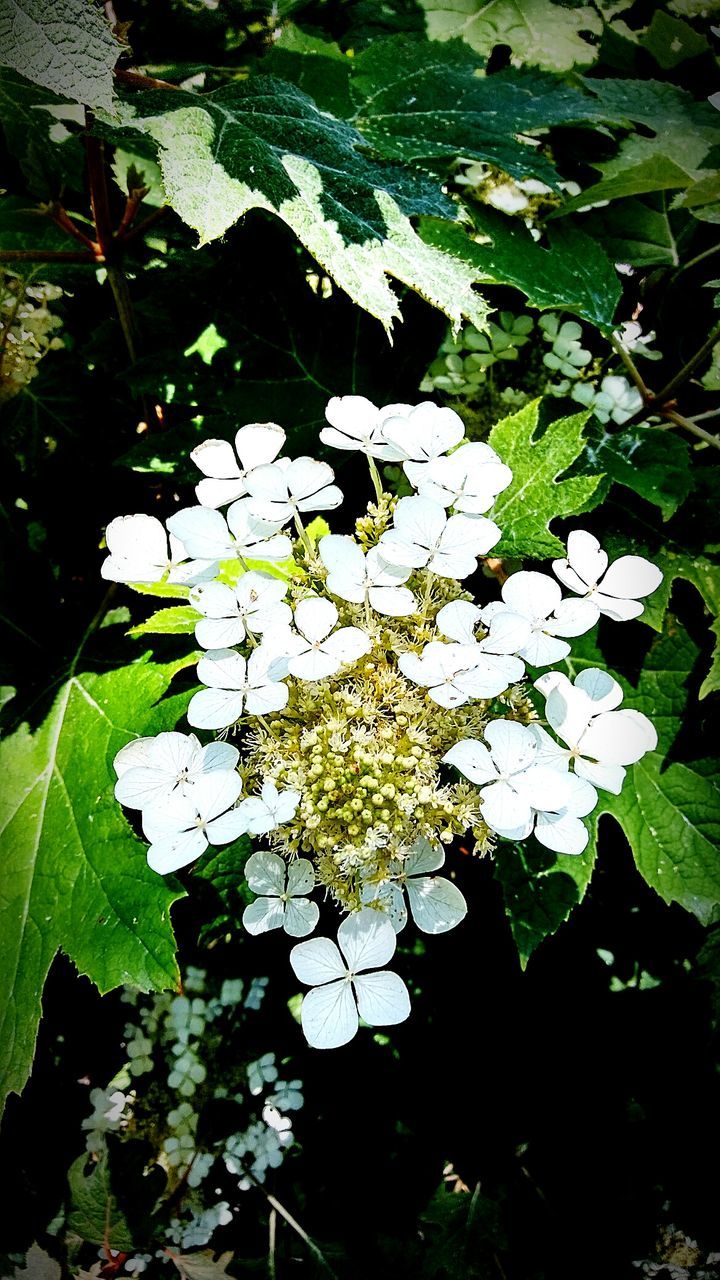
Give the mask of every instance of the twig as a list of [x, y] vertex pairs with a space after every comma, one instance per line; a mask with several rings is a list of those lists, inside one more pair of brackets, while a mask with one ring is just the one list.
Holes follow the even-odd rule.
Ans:
[[140, 187], [129, 194], [126, 200], [125, 208], [120, 222], [115, 232], [115, 239], [120, 241], [124, 239], [136, 216], [139, 208], [144, 198], [150, 189], [149, 187]]
[[91, 111], [86, 111], [87, 131], [84, 138], [91, 205], [97, 240], [100, 250], [106, 257], [112, 254], [113, 240], [113, 230], [111, 220], [103, 140], [92, 135], [93, 117]]
[[118, 235], [124, 245], [141, 236], [153, 225], [168, 213], [170, 209], [170, 205], [164, 205], [157, 209], [140, 223], [127, 231], [122, 236]]
[[268, 1224], [268, 1270], [269, 1280], [276, 1280], [276, 1243], [277, 1221], [277, 1211], [273, 1208], [270, 1212]]
[[703, 442], [717, 449], [720, 449], [720, 437], [712, 434], [704, 429], [691, 419], [685, 417], [673, 410], [668, 410], [663, 416], [675, 426], [680, 426], [694, 435]]
[[709, 355], [720, 338], [720, 323], [712, 331], [701, 347], [656, 395], [652, 397], [651, 407], [660, 408], [674, 397], [678, 389], [691, 375], [697, 366]]
[[7, 250], [0, 250], [0, 262], [18, 262], [22, 261], [44, 263], [73, 262], [97, 265], [104, 263], [104, 256], [100, 254], [92, 254], [87, 252], [75, 251], [8, 250]]
[[299, 1236], [328, 1274], [338, 1280], [336, 1273], [330, 1266], [322, 1251], [304, 1229], [276, 1197], [271, 1194], [246, 1166], [244, 1170], [249, 1179], [263, 1195], [272, 1209], [276, 1211]]
[[709, 257], [720, 251], [720, 243], [710, 247], [697, 255], [684, 264], [681, 264], [673, 273], [671, 278], [673, 281], [683, 273], [692, 268]]
[[614, 333], [610, 339], [611, 344], [625, 366], [629, 374], [631, 379], [642, 397], [645, 404], [651, 402], [654, 398], [652, 394], [645, 383], [643, 378], [636, 366], [629, 353]]
[[116, 79], [128, 86], [147, 89], [163, 89], [177, 90], [181, 87], [174, 84], [163, 80], [148, 76], [141, 72], [130, 69], [116, 69], [114, 73]]
[[83, 232], [71, 219], [61, 204], [55, 203], [48, 206], [47, 211], [51, 219], [65, 232], [79, 241], [95, 256], [99, 250], [99, 245]]

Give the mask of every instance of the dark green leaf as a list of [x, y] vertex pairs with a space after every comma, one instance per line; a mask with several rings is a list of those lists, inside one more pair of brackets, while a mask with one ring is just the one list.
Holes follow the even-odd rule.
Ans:
[[476, 0], [420, 0], [427, 15], [427, 30], [431, 39], [446, 40], [460, 36], [479, 54], [489, 57], [496, 45], [508, 45], [518, 61], [556, 70], [566, 70], [574, 66], [589, 66], [597, 56], [597, 48], [586, 41], [583, 33], [600, 34], [602, 22], [596, 9], [589, 6], [567, 7], [544, 0], [490, 0], [485, 4], [478, 4]]
[[592, 842], [583, 854], [578, 856], [563, 856], [546, 849], [534, 840], [521, 845], [500, 844], [495, 855], [495, 877], [502, 886], [506, 912], [522, 965], [524, 969], [531, 955], [545, 938], [554, 933], [569, 916], [573, 908], [583, 897], [591, 878], [595, 857], [595, 849]]
[[703, 698], [710, 693], [720, 689], [720, 566], [706, 557], [679, 552], [667, 547], [660, 547], [650, 556], [664, 574], [663, 581], [658, 589], [646, 602], [642, 619], [657, 631], [662, 631], [670, 600], [673, 582], [680, 579], [690, 582], [701, 595], [713, 619], [710, 626], [717, 638], [711, 667], [700, 689], [699, 697]]
[[112, 1192], [107, 1155], [103, 1154], [98, 1162], [86, 1174], [87, 1158], [83, 1154], [71, 1166], [68, 1172], [71, 1204], [67, 1220], [67, 1228], [88, 1243], [126, 1252], [133, 1251], [133, 1241], [126, 1221]]
[[548, 246], [536, 242], [521, 221], [484, 207], [473, 211], [473, 217], [482, 240], [471, 239], [463, 228], [449, 223], [423, 219], [420, 232], [424, 240], [472, 265], [476, 282], [512, 285], [525, 293], [530, 305], [543, 309], [559, 307], [582, 317], [606, 332], [612, 332], [614, 315], [621, 291], [617, 274], [600, 245], [574, 226], [553, 224], [547, 228]]
[[676, 241], [665, 204], [668, 202], [662, 193], [642, 199], [633, 197], [617, 200], [607, 207], [590, 211], [583, 216], [582, 227], [589, 236], [600, 241], [611, 260], [616, 263], [628, 263], [639, 268], [659, 265], [676, 267], [680, 264]]
[[695, 57], [709, 50], [710, 46], [705, 36], [699, 33], [688, 23], [657, 9], [653, 16], [649, 27], [641, 42], [661, 68], [668, 70], [690, 58]]
[[611, 480], [632, 490], [659, 508], [665, 520], [670, 518], [690, 493], [692, 486], [692, 476], [689, 445], [680, 436], [642, 425], [625, 427], [609, 432], [599, 424], [588, 425], [586, 454], [583, 460], [583, 469], [593, 474], [604, 472]]

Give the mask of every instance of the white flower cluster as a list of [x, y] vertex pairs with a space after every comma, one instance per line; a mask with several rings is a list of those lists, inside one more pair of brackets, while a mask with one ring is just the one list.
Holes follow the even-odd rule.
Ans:
[[[500, 541], [502, 531], [488, 513], [513, 474], [488, 445], [467, 440], [458, 414], [428, 402], [378, 408], [360, 396], [331, 399], [322, 443], [367, 457], [377, 501], [358, 522], [355, 536], [326, 534], [313, 541], [302, 516], [338, 507], [343, 498], [327, 462], [279, 457], [286, 433], [273, 423], [240, 428], [234, 445], [209, 439], [191, 454], [204, 476], [197, 487], [198, 504], [169, 519], [170, 550], [160, 522], [130, 515], [110, 525], [104, 575], [126, 581], [192, 583], [188, 597], [198, 613], [200, 691], [189, 702], [188, 721], [197, 730], [244, 733], [245, 754], [224, 740], [202, 745], [196, 736], [170, 732], [130, 743], [116, 756], [117, 799], [141, 812], [152, 868], [165, 874], [198, 858], [210, 844], [227, 844], [243, 834], [268, 837], [278, 852], [258, 851], [247, 860], [247, 882], [257, 897], [244, 913], [244, 925], [253, 935], [280, 928], [296, 939], [312, 934], [321, 913], [310, 897], [319, 878], [349, 910], [335, 943], [325, 937], [297, 944], [290, 953], [294, 973], [311, 988], [302, 1005], [302, 1024], [310, 1044], [328, 1049], [353, 1037], [360, 1018], [374, 1027], [403, 1021], [410, 1009], [402, 979], [385, 969], [409, 910], [419, 928], [431, 934], [453, 928], [467, 907], [456, 885], [435, 875], [445, 860], [438, 842], [470, 827], [488, 837], [536, 838], [559, 853], [579, 854], [589, 838], [582, 820], [597, 803], [596, 787], [619, 791], [626, 767], [656, 745], [655, 729], [641, 713], [619, 709], [623, 691], [604, 671], [587, 669], [574, 682], [555, 670], [536, 679], [553, 739], [520, 689], [528, 668], [545, 668], [568, 657], [571, 638], [589, 631], [601, 614], [619, 621], [635, 618], [663, 576], [650, 562], [630, 554], [611, 563], [594, 536], [579, 529], [569, 535], [566, 558], [553, 562], [554, 576], [523, 570], [506, 579], [499, 600], [477, 605], [461, 585]], [[375, 460], [401, 464], [414, 493], [395, 501], [383, 492]], [[381, 708], [376, 745], [363, 736], [361, 677]], [[411, 777], [424, 757], [421, 742], [442, 741], [431, 780]], [[176, 1074], [193, 1083], [192, 1042], [179, 1039]], [[301, 721], [322, 706], [329, 707], [326, 738]], [[468, 780], [449, 788], [439, 776], [442, 761]], [[388, 695], [406, 747], [392, 746]], [[256, 567], [282, 561], [281, 576]], [[243, 797], [248, 778], [260, 789]], [[432, 739], [434, 719], [446, 737]]]

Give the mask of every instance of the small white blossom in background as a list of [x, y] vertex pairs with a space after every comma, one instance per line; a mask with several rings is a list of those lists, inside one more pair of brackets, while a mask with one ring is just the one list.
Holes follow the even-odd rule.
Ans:
[[643, 407], [642, 397], [638, 389], [632, 385], [623, 374], [610, 374], [603, 377], [598, 390], [591, 382], [579, 382], [574, 385], [570, 393], [573, 399], [592, 410], [601, 422], [606, 423], [611, 420], [618, 425], [622, 425]]
[[[619, 708], [623, 692], [606, 672], [587, 670], [573, 684], [552, 666], [571, 657], [571, 643], [605, 616], [620, 621], [637, 617], [663, 575], [644, 558], [629, 554], [612, 562], [591, 533], [576, 529], [550, 575], [523, 569], [503, 579], [500, 597], [477, 572], [499, 543], [503, 532], [492, 516], [497, 499], [512, 483], [512, 471], [488, 444], [466, 439], [462, 417], [431, 402], [377, 406], [360, 395], [332, 398], [320, 439], [331, 448], [365, 458], [375, 496], [350, 533], [332, 534], [323, 518], [303, 526], [305, 513], [334, 511], [344, 499], [331, 467], [319, 458], [281, 456], [285, 432], [276, 424], [251, 424], [237, 432], [234, 445], [211, 439], [192, 452], [204, 476], [197, 488], [200, 505], [181, 509], [166, 523], [173, 545], [159, 522], [136, 516], [109, 526], [110, 559], [129, 582], [140, 565], [151, 583], [201, 573], [188, 592], [202, 654], [187, 715], [190, 725], [222, 739], [203, 747], [195, 735], [163, 734], [128, 745], [116, 757], [117, 799], [141, 812], [150, 866], [164, 874], [187, 866], [213, 845], [229, 845], [241, 835], [266, 842], [245, 861], [247, 885], [255, 896], [242, 913], [247, 932], [307, 937], [318, 925], [321, 906], [311, 896], [321, 887], [345, 913], [335, 941], [321, 936], [294, 945], [290, 958], [295, 975], [311, 989], [302, 1000], [301, 1023], [311, 1046], [328, 1049], [352, 1040], [361, 1020], [375, 1027], [402, 1022], [411, 1009], [404, 980], [383, 968], [395, 951], [395, 933], [411, 919], [424, 934], [444, 933], [465, 919], [466, 901], [445, 871], [443, 846], [472, 832], [475, 851], [490, 853], [497, 838], [536, 840], [557, 853], [574, 857], [585, 849], [598, 787], [619, 791], [627, 767], [657, 743], [651, 724], [639, 712]], [[292, 1136], [283, 1096], [272, 1054], [248, 1067], [250, 1097], [266, 1095], [263, 1116], [233, 1138], [222, 1157], [244, 1186], [278, 1163]], [[152, 1036], [161, 1022], [173, 1029], [171, 1087], [187, 1098], [205, 1085], [202, 1041], [227, 1008], [241, 1012], [242, 985], [225, 998], [169, 998], [145, 1029]], [[565, 379], [555, 390], [589, 397], [618, 422], [633, 415], [636, 394], [621, 376], [607, 375], [598, 391], [584, 372], [592, 359], [578, 322], [547, 312], [537, 323], [549, 345], [544, 364]], [[514, 360], [535, 325], [531, 317], [502, 313], [487, 335], [469, 329], [446, 349], [463, 379], [482, 375], [498, 360]], [[384, 493], [376, 462], [402, 463], [403, 497]], [[130, 1041], [131, 1072], [151, 1070], [153, 1044]], [[548, 668], [534, 686], [547, 699], [544, 729], [525, 667]], [[516, 188], [528, 203], [550, 196], [542, 184], [519, 183]], [[243, 1009], [258, 1008], [267, 982], [257, 978], [245, 996]], [[189, 1150], [193, 1132], [176, 1130], [166, 1154]], [[641, 332], [627, 328], [623, 341], [640, 344]], [[255, 562], [283, 562], [263, 573]], [[465, 588], [478, 582], [480, 600]], [[141, 546], [145, 527], [152, 547]]]
[[251, 1093], [254, 1097], [262, 1092], [266, 1083], [274, 1083], [278, 1077], [278, 1072], [274, 1053], [268, 1052], [255, 1061], [250, 1063], [247, 1068], [248, 1084]]
[[119, 1089], [109, 1089], [94, 1088], [90, 1094], [90, 1101], [93, 1107], [93, 1113], [82, 1122], [82, 1129], [87, 1131], [86, 1148], [90, 1153], [96, 1154], [103, 1150], [105, 1143], [105, 1135], [109, 1132], [116, 1132], [121, 1129], [127, 1118], [127, 1110], [132, 1102], [132, 1095], [127, 1095]]
[[146, 1271], [148, 1265], [152, 1260], [152, 1255], [144, 1253], [134, 1255], [126, 1260], [124, 1264], [125, 1270], [136, 1277]]
[[273, 1093], [267, 1097], [266, 1102], [281, 1111], [298, 1110], [303, 1106], [302, 1081], [295, 1079], [288, 1082], [276, 1081], [273, 1088]]
[[574, 530], [568, 537], [567, 558], [553, 561], [553, 571], [562, 583], [571, 590], [591, 601], [601, 613], [616, 621], [626, 621], [640, 616], [643, 611], [641, 600], [659, 587], [663, 576], [660, 570], [645, 558], [632, 555], [620, 557], [608, 567], [608, 556], [594, 536], [583, 530]]

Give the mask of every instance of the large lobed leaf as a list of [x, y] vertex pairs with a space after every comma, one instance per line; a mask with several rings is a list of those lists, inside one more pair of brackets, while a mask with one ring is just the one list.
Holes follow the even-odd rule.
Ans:
[[495, 425], [488, 441], [514, 473], [512, 483], [496, 500], [493, 515], [502, 531], [502, 538], [493, 554], [541, 559], [565, 554], [565, 547], [549, 528], [551, 519], [578, 514], [591, 508], [596, 490], [602, 479], [601, 475], [562, 479], [563, 474], [582, 453], [585, 444], [583, 431], [590, 414], [583, 412], [560, 419], [550, 424], [543, 433], [538, 435], [540, 401], [536, 400]]
[[250, 209], [262, 209], [280, 216], [317, 260], [354, 301], [380, 319], [387, 329], [400, 314], [398, 300], [388, 282], [388, 275], [413, 288], [458, 325], [465, 317], [483, 328], [488, 307], [474, 289], [473, 267], [421, 241], [410, 222], [410, 215], [423, 213], [454, 217], [456, 210], [434, 181], [410, 171], [372, 161], [362, 154], [363, 139], [352, 126], [320, 111], [310, 98], [292, 85], [268, 76], [257, 76], [201, 96], [188, 92], [159, 90], [138, 94], [122, 106], [123, 133], [139, 132], [155, 140], [167, 199], [186, 223], [198, 232], [201, 244], [220, 237]]
[[688, 581], [700, 594], [712, 618], [710, 628], [716, 638], [711, 667], [702, 684], [698, 694], [701, 699], [720, 689], [720, 565], [703, 556], [684, 552], [665, 546], [652, 553], [651, 557], [663, 572], [663, 582], [646, 604], [642, 619], [657, 631], [663, 630], [671, 596], [673, 583], [677, 580]]
[[42, 0], [0, 0], [0, 61], [31, 81], [71, 102], [76, 102], [94, 109], [113, 110], [113, 70], [121, 50], [100, 7], [91, 0], [67, 0], [49, 5]]
[[53, 958], [60, 949], [104, 992], [128, 982], [145, 991], [175, 987], [179, 981], [169, 909], [182, 891], [147, 868], [144, 847], [136, 840], [114, 799], [112, 761], [119, 748], [137, 735], [173, 727], [181, 711], [176, 697], [159, 703], [177, 667], [143, 662], [106, 674], [72, 676], [61, 688], [51, 712], [34, 734], [25, 725], [0, 745], [0, 770], [4, 779], [0, 802], [0, 847], [3, 869], [0, 887], [0, 1098], [23, 1089], [31, 1066], [41, 1007], [41, 992]]

